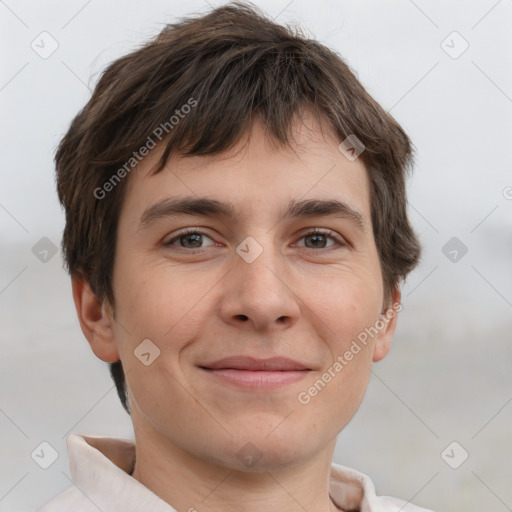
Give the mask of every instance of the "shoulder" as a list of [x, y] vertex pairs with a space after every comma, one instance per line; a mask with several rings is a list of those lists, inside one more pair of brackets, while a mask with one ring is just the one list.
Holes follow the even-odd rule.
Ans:
[[389, 496], [381, 496], [376, 494], [376, 490], [373, 482], [369, 476], [354, 469], [349, 467], [336, 464], [332, 464], [331, 469], [330, 492], [336, 503], [339, 507], [343, 509], [357, 510], [363, 512], [434, 512], [431, 510], [422, 508], [400, 499]]
[[378, 503], [378, 507], [370, 509], [380, 512], [433, 512], [432, 510], [419, 507], [409, 502], [396, 498], [388, 496], [376, 496], [376, 503]]
[[98, 512], [98, 507], [75, 486], [72, 486], [52, 498], [35, 511], [37, 512]]

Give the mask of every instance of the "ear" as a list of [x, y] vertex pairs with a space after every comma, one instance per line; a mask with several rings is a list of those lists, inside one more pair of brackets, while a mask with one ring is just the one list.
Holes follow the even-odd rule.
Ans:
[[106, 362], [116, 362], [120, 359], [114, 334], [112, 313], [111, 309], [107, 303], [103, 304], [92, 291], [87, 281], [80, 275], [74, 275], [72, 278], [72, 290], [74, 302], [82, 331], [87, 339], [95, 355], [100, 359]]
[[398, 318], [398, 314], [401, 309], [400, 298], [401, 300], [401, 293], [397, 286], [393, 294], [392, 303], [387, 310], [383, 312], [382, 319], [384, 326], [379, 332], [374, 346], [373, 361], [376, 362], [384, 358], [388, 353], [390, 349], [393, 335], [395, 331]]

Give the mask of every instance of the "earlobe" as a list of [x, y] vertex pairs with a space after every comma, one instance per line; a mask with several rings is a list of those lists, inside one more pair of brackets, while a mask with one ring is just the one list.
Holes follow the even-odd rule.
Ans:
[[396, 327], [398, 318], [398, 314], [401, 308], [400, 305], [401, 294], [400, 290], [396, 286], [393, 296], [392, 304], [382, 316], [383, 328], [379, 329], [379, 333], [376, 339], [373, 356], [373, 361], [377, 362], [383, 359], [389, 352], [392, 340]]
[[106, 307], [96, 296], [91, 289], [87, 281], [80, 275], [74, 275], [72, 278], [72, 290], [75, 306], [82, 331], [87, 339], [95, 355], [100, 359], [106, 362], [114, 362], [120, 359], [116, 343], [112, 317], [110, 313], [110, 308]]

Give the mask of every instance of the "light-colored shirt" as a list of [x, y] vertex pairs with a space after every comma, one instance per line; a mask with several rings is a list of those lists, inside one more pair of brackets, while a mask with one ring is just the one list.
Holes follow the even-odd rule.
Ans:
[[[74, 434], [67, 437], [67, 445], [70, 469], [74, 484], [39, 508], [37, 512], [177, 512], [174, 508], [129, 474], [134, 460], [135, 448], [133, 441], [92, 436], [86, 437]], [[433, 512], [395, 498], [376, 495], [375, 486], [369, 477], [348, 467], [332, 463], [329, 484], [329, 491], [332, 501], [342, 510], [366, 512]]]

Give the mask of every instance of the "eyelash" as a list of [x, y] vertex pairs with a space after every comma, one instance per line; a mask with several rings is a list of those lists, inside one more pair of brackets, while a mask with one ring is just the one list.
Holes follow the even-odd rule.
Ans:
[[[322, 235], [334, 241], [339, 245], [343, 247], [348, 245], [346, 242], [334, 235], [335, 234], [331, 230], [319, 228], [314, 228], [300, 236], [299, 240], [309, 236], [318, 235]], [[196, 234], [205, 236], [211, 239], [206, 233], [196, 228], [186, 228], [164, 244], [167, 247], [174, 245], [174, 242], [187, 235]], [[191, 249], [184, 247], [178, 247], [179, 250], [183, 250], [191, 253], [203, 251], [204, 247]], [[317, 252], [319, 249], [304, 247], [305, 249], [309, 249]], [[319, 248], [325, 250], [332, 249], [332, 245], [331, 247]]]

